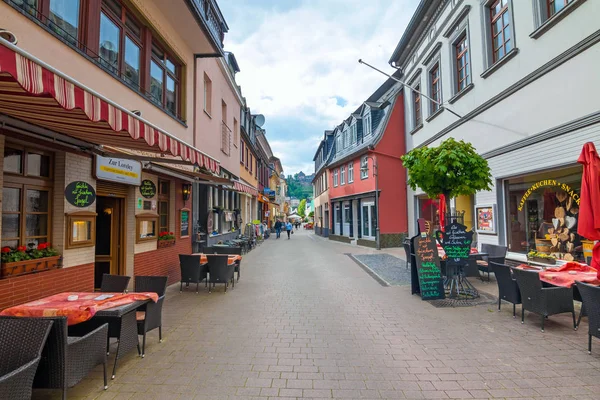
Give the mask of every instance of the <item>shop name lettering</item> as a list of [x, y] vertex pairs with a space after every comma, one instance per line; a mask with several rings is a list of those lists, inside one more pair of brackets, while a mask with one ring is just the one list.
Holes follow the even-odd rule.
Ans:
[[90, 196], [94, 196], [94, 193], [90, 191], [87, 183], [83, 182], [77, 182], [75, 188], [71, 193], [75, 196], [74, 203], [75, 206], [87, 206], [90, 202]]
[[120, 160], [109, 159], [108, 161], [108, 165], [115, 167], [119, 167], [131, 171], [133, 170], [133, 165], [130, 164], [122, 161]]
[[542, 180], [534, 184], [526, 191], [521, 200], [517, 211], [522, 211], [523, 208], [527, 199], [533, 192], [542, 187], [549, 186], [556, 186], [565, 192], [575, 201], [577, 205], [580, 205], [580, 196], [575, 191], [575, 190], [568, 185], [554, 180]]

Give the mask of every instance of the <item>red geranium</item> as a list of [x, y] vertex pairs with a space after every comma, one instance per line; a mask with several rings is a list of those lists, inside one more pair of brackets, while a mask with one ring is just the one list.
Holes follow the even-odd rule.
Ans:
[[27, 251], [27, 247], [25, 246], [18, 246], [17, 249], [17, 251], [21, 252], [25, 252]]
[[6, 254], [11, 252], [11, 251], [10, 247], [3, 247], [1, 250], [1, 252]]
[[49, 243], [39, 243], [37, 247], [38, 250], [43, 250], [48, 248], [49, 247]]

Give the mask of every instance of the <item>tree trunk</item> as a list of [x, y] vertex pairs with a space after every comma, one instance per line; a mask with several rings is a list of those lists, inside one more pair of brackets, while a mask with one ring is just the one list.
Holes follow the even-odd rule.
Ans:
[[[444, 193], [444, 197], [446, 209], [446, 215], [450, 215], [451, 214], [450, 203], [451, 198], [450, 197], [450, 193], [448, 192], [446, 193]], [[446, 223], [450, 222], [452, 221], [446, 221]]]

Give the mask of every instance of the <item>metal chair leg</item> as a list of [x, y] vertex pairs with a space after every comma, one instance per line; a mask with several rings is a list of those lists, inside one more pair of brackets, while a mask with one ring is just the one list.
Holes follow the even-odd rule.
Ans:
[[108, 389], [107, 378], [107, 365], [106, 360], [103, 364], [103, 370], [104, 386], [104, 390], [106, 390]]
[[582, 304], [582, 305], [578, 319], [577, 324], [577, 326], [579, 326], [582, 318], [584, 314], [585, 310], [585, 304]]
[[513, 303], [513, 318], [516, 318], [516, 304]]
[[499, 298], [498, 303], [498, 311], [501, 311], [501, 300], [502, 302], [501, 298]]
[[159, 342], [162, 343], [162, 326], [159, 326]]
[[591, 354], [592, 346], [592, 336], [593, 335], [589, 334], [588, 341], [588, 354]]
[[541, 330], [543, 333], [544, 331], [544, 325], [545, 319], [546, 319], [544, 315], [542, 315]]
[[144, 358], [145, 356], [145, 350], [146, 336], [146, 332], [144, 332], [143, 336], [142, 349], [142, 353], [141, 357]]
[[577, 330], [578, 326], [577, 321], [576, 323], [576, 318], [575, 311], [572, 311], [573, 322], [574, 326], [574, 330]]
[[524, 313], [525, 311], [523, 306], [522, 305], [521, 316], [522, 324], [524, 324]]

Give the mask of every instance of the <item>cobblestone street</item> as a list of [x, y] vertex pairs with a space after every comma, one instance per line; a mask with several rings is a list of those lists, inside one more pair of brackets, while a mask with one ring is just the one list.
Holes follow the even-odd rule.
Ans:
[[[225, 294], [220, 286], [211, 295], [203, 288], [198, 295], [191, 289], [180, 294], [178, 284], [169, 288], [164, 313], [164, 343], [159, 343], [155, 331], [148, 336], [146, 358], [140, 359], [134, 351], [121, 364], [107, 391], [101, 390], [101, 369], [69, 392], [69, 398], [108, 399], [220, 399], [319, 398], [356, 399], [489, 398], [600, 399], [600, 343], [595, 339], [593, 355], [587, 355], [587, 320], [576, 333], [569, 326], [569, 315], [552, 317], [547, 321], [545, 334], [540, 331], [538, 317], [528, 314], [524, 325], [512, 317], [512, 307], [507, 304], [499, 314], [496, 305], [438, 309], [410, 294], [410, 286], [383, 287], [343, 253], [360, 253], [360, 249], [316, 238], [312, 233], [297, 231], [290, 240], [272, 238], [244, 257], [239, 285]], [[50, 398], [44, 392], [35, 392], [34, 399]]]

